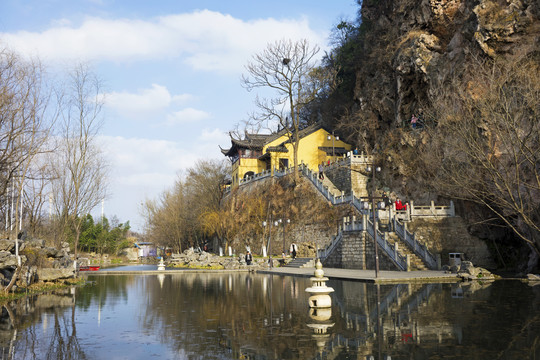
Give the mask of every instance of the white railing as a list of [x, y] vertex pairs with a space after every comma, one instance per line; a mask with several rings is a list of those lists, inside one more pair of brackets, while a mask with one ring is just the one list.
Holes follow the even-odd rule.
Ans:
[[417, 255], [427, 264], [430, 269], [437, 269], [437, 260], [433, 254], [429, 251], [425, 245], [417, 241], [415, 234], [408, 231], [405, 223], [402, 224], [396, 217], [393, 221], [394, 230], [398, 237], [406, 243], [414, 252]]
[[414, 205], [414, 201], [410, 201], [410, 213], [411, 217], [451, 217], [455, 216], [455, 209], [453, 201], [450, 201], [450, 206], [436, 206], [432, 200], [431, 204], [427, 206], [420, 206]]
[[387, 240], [387, 236], [384, 236], [383, 233], [376, 229], [376, 238], [374, 235], [373, 222], [369, 219], [367, 219], [366, 224], [367, 228], [367, 232], [371, 237], [376, 239], [378, 245], [402, 271], [408, 271], [407, 261], [406, 257], [402, 256], [398, 251], [397, 246], [392, 246]]
[[246, 177], [239, 180], [239, 185], [243, 185], [249, 183], [253, 181], [257, 181], [267, 177], [271, 176], [271, 171], [269, 170], [264, 170], [263, 172], [255, 174], [251, 176]]
[[339, 231], [337, 235], [333, 237], [332, 241], [326, 248], [317, 250], [317, 257], [323, 261], [334, 251], [338, 244], [342, 241], [343, 235], [342, 231]]
[[[442, 217], [455, 216], [455, 209], [452, 200], [449, 206], [435, 206], [433, 200], [429, 206], [416, 206], [412, 200], [406, 210], [396, 211], [394, 203], [389, 210], [379, 208], [376, 212], [376, 219], [382, 220], [393, 218], [394, 232], [432, 269], [437, 269], [437, 262], [435, 258], [425, 245], [418, 242], [415, 236], [406, 229], [406, 224], [399, 221], [409, 221], [415, 217]], [[370, 215], [370, 209], [365, 207], [365, 202], [355, 196], [353, 192], [348, 195], [334, 196], [318, 177], [319, 173], [313, 171], [303, 164], [299, 168], [300, 172], [313, 184], [324, 197], [334, 205], [349, 203], [355, 207], [361, 215]], [[407, 270], [406, 258], [399, 254], [396, 246], [392, 247], [387, 241], [386, 237], [377, 229], [376, 241], [401, 270]], [[336, 166], [342, 166], [350, 162], [358, 162], [367, 163], [371, 162], [371, 157], [364, 155], [353, 155], [351, 151], [347, 156], [329, 165], [329, 167]], [[271, 170], [266, 170], [261, 173], [240, 180], [240, 185], [272, 176]], [[343, 231], [361, 231], [365, 229], [373, 239], [373, 226], [354, 222], [348, 226], [363, 227], [353, 230], [343, 226]], [[275, 169], [273, 175], [277, 177], [282, 177], [292, 173], [295, 168], [288, 168], [281, 170]], [[326, 251], [333, 250], [342, 237], [336, 236], [328, 248], [318, 250], [322, 254]], [[372, 225], [372, 220], [366, 220]], [[325, 256], [320, 258], [326, 258], [328, 251]]]

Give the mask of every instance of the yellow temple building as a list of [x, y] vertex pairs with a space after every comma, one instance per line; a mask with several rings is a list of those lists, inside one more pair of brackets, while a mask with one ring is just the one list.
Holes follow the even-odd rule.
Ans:
[[[243, 139], [235, 139], [231, 134], [231, 147], [227, 149], [221, 149], [222, 153], [230, 159], [232, 164], [231, 179], [231, 186], [239, 185], [240, 180], [267, 171], [283, 170], [294, 166], [294, 155], [293, 146], [287, 134], [287, 129], [282, 129], [276, 133], [270, 134], [254, 134], [246, 133]], [[302, 164], [314, 171], [318, 171], [318, 164], [332, 162], [353, 149], [351, 145], [339, 139], [339, 137], [326, 129], [320, 124], [313, 124], [299, 131], [298, 164]]]

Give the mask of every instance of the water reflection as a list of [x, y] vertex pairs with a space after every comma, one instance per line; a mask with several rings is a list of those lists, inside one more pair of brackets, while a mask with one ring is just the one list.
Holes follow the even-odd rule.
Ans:
[[518, 282], [502, 281], [493, 283], [373, 285], [346, 281], [329, 281], [334, 290], [331, 309], [309, 309], [306, 288], [310, 286], [309, 279], [244, 273], [224, 274], [195, 273], [185, 274], [88, 276], [92, 285], [29, 298], [3, 306], [0, 320], [0, 343], [3, 359], [93, 358], [146, 359], [150, 357], [166, 359], [412, 359], [443, 358], [448, 359], [479, 358], [521, 359], [532, 358], [540, 352], [540, 286], [532, 287]]

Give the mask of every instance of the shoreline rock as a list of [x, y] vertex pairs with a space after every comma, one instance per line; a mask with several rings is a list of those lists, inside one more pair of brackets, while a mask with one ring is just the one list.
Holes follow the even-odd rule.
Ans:
[[[254, 258], [251, 265], [247, 265], [245, 261], [245, 254], [241, 254], [231, 257], [225, 256], [221, 256], [203, 251], [197, 251], [191, 248], [180, 254], [173, 254], [170, 259], [165, 262], [167, 267], [192, 267], [209, 268], [222, 267], [227, 270], [238, 269], [252, 269], [265, 268], [269, 267], [269, 259]], [[280, 262], [279, 260], [274, 258], [272, 261], [275, 267], [279, 266]]]

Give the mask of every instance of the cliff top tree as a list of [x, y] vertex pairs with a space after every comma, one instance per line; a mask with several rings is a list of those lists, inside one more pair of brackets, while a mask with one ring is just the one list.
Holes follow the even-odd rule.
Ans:
[[260, 112], [251, 115], [250, 122], [264, 128], [271, 129], [277, 125], [284, 130], [292, 145], [295, 181], [298, 177], [298, 156], [299, 132], [302, 128], [302, 121], [301, 114], [303, 109], [315, 99], [320, 92], [333, 85], [335, 81], [335, 71], [330, 68], [320, 68], [316, 66], [316, 56], [320, 50], [318, 46], [311, 47], [306, 39], [294, 42], [290, 40], [282, 40], [270, 44], [261, 53], [254, 55], [251, 62], [246, 65], [248, 76], [242, 76], [242, 84], [249, 91], [259, 88], [269, 88], [275, 96], [270, 98], [261, 98], [257, 96], [255, 102]]

